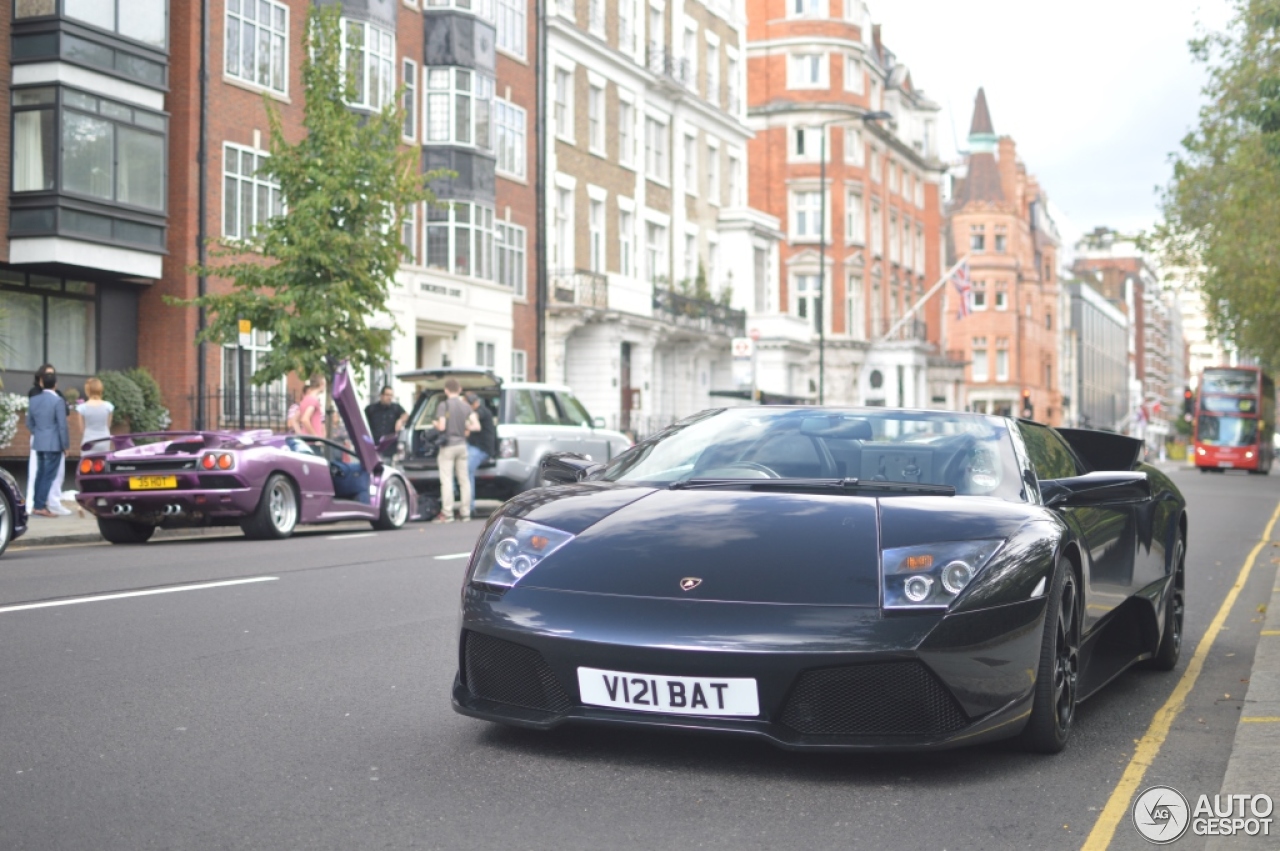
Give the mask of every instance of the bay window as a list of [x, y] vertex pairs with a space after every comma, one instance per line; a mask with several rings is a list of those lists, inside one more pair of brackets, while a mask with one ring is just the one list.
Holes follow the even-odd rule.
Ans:
[[274, 0], [227, 0], [224, 31], [225, 51], [224, 72], [229, 76], [281, 93], [286, 92], [288, 59], [288, 7]]
[[493, 105], [493, 79], [468, 69], [445, 67], [433, 67], [427, 70], [426, 97], [426, 144], [443, 143], [471, 146], [487, 150], [493, 147], [491, 120]]
[[465, 202], [453, 202], [444, 205], [428, 204], [426, 222], [426, 266], [455, 274], [491, 280], [494, 276], [494, 213], [491, 207]]
[[395, 51], [395, 34], [365, 22], [342, 19], [342, 52], [343, 70], [352, 89], [350, 105], [379, 111], [391, 101], [395, 93], [394, 73]]

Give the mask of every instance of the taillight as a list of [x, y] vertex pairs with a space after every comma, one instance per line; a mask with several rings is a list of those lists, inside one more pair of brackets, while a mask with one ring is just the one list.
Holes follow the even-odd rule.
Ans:
[[100, 458], [92, 460], [92, 473], [102, 473], [105, 468], [105, 462]]
[[86, 458], [82, 460], [79, 466], [79, 472], [82, 474], [87, 474], [91, 472], [92, 468], [92, 461]]
[[227, 454], [223, 454], [218, 457], [217, 463], [220, 470], [228, 470], [232, 468], [233, 464], [233, 456]]
[[504, 458], [515, 458], [519, 456], [518, 443], [515, 438], [502, 438], [499, 442], [499, 457]]
[[206, 454], [201, 461], [201, 466], [206, 470], [214, 470], [216, 463], [216, 459], [214, 455], [210, 454]]

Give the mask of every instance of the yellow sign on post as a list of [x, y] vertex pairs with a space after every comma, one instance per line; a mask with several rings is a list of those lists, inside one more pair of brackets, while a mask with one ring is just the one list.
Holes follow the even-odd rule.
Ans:
[[248, 347], [251, 343], [252, 325], [250, 320], [244, 319], [238, 320], [239, 330], [239, 345], [243, 347]]

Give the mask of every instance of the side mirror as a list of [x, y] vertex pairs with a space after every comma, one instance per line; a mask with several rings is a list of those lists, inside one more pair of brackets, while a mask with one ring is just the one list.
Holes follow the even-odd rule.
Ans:
[[593, 428], [602, 429], [606, 427], [606, 420], [602, 417], [595, 417], [592, 422]]
[[1136, 471], [1132, 472], [1094, 472], [1082, 476], [1040, 481], [1040, 489], [1045, 506], [1056, 507], [1116, 506], [1146, 502], [1152, 498], [1151, 486], [1146, 473]]
[[547, 485], [570, 484], [582, 481], [599, 471], [604, 469], [604, 465], [598, 463], [578, 453], [563, 452], [549, 454], [543, 458], [540, 466], [542, 482]]

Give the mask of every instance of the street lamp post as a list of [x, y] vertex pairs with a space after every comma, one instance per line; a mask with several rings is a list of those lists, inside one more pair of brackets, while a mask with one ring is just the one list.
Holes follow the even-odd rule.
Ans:
[[[825, 272], [827, 191], [825, 178], [827, 157], [827, 131], [829, 126], [853, 120], [847, 116], [828, 120], [820, 125], [820, 210], [819, 223], [820, 239], [818, 292], [816, 303], [816, 317], [819, 334], [819, 373], [818, 400], [820, 405], [825, 403]], [[892, 114], [886, 111], [863, 112], [859, 117], [864, 122], [868, 122], [891, 118]]]

